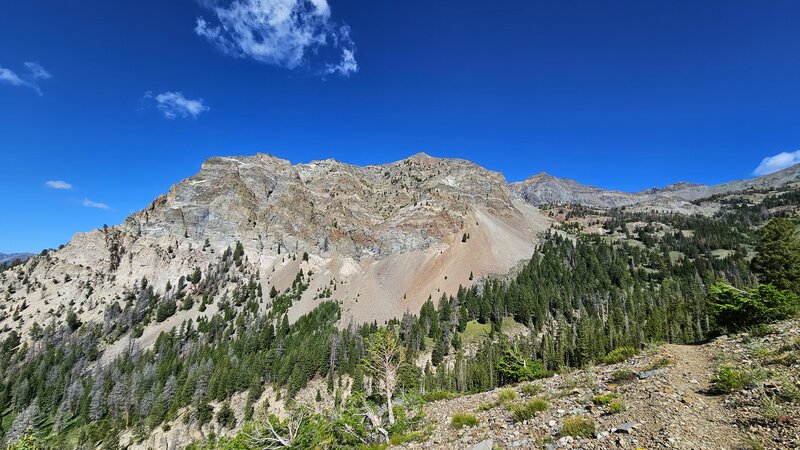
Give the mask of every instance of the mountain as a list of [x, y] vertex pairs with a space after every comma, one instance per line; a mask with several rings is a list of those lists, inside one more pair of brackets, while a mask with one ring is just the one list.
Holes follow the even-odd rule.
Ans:
[[3, 265], [13, 263], [17, 261], [23, 262], [35, 254], [29, 253], [9, 253], [11, 254], [0, 253], [0, 265]]
[[591, 186], [587, 186], [566, 178], [558, 178], [541, 172], [521, 182], [513, 183], [512, 188], [517, 194], [533, 205], [543, 205], [553, 203], [576, 204], [597, 207], [618, 207], [638, 203], [641, 199], [637, 194], [603, 189]]
[[543, 205], [552, 203], [571, 204], [607, 208], [634, 205], [660, 205], [666, 209], [679, 209], [689, 202], [718, 195], [749, 190], [774, 189], [789, 183], [799, 182], [800, 178], [800, 164], [765, 176], [745, 180], [735, 181], [712, 186], [683, 182], [672, 184], [662, 188], [657, 188], [636, 192], [624, 192], [583, 185], [575, 181], [551, 176], [545, 173], [540, 173], [520, 182], [512, 183], [512, 190], [533, 205]]
[[[0, 445], [16, 441], [30, 428], [52, 448], [181, 448], [193, 442], [217, 446], [216, 438], [235, 436], [259, 449], [279, 435], [303, 428], [294, 448], [352, 448], [364, 443], [408, 442], [407, 448], [463, 448], [491, 436], [504, 445], [521, 446], [552, 439], [569, 444], [564, 427], [578, 418], [605, 435], [581, 431], [581, 448], [605, 448], [621, 417], [637, 421], [665, 397], [691, 388], [686, 372], [709, 385], [715, 349], [672, 345], [701, 342], [721, 331], [707, 305], [708, 286], [723, 280], [742, 290], [758, 283], [749, 263], [756, 229], [772, 218], [797, 216], [798, 167], [764, 177], [712, 186], [681, 183], [635, 193], [609, 191], [542, 174], [517, 184], [469, 161], [418, 154], [393, 163], [360, 167], [332, 160], [295, 164], [268, 154], [207, 159], [197, 174], [182, 181], [118, 225], [75, 235], [68, 245], [33, 256], [20, 266], [0, 268], [0, 382], [9, 394], [0, 396]], [[683, 436], [662, 430], [683, 422], [676, 415], [701, 396], [673, 401], [640, 428], [642, 444]], [[666, 354], [636, 351], [665, 341], [681, 361], [665, 377]], [[469, 432], [452, 430], [456, 412], [472, 413], [483, 424]], [[794, 395], [776, 375], [768, 382], [774, 399]], [[518, 394], [491, 393], [498, 387], [542, 377], [541, 385], [517, 384]], [[384, 379], [396, 380], [397, 426], [389, 426], [394, 410]], [[790, 430], [776, 434], [773, 441], [791, 445]], [[723, 415], [723, 401], [714, 400], [714, 408], [707, 417]], [[418, 414], [424, 409], [427, 416], [446, 425], [438, 430]], [[800, 401], [782, 414], [788, 418], [800, 414]], [[654, 371], [640, 384], [615, 386]], [[686, 432], [689, 443], [705, 432]], [[376, 372], [381, 363], [395, 374]], [[452, 399], [452, 392], [475, 396]], [[532, 398], [516, 403], [516, 394]], [[622, 447], [631, 441], [613, 438]]]
[[[490, 274], [503, 274], [533, 253], [537, 238], [552, 222], [536, 208], [514, 195], [504, 177], [465, 160], [433, 158], [422, 153], [391, 164], [361, 167], [330, 160], [298, 164], [264, 154], [247, 157], [209, 158], [197, 174], [178, 183], [143, 210], [131, 215], [122, 224], [75, 235], [66, 246], [26, 265], [28, 287], [16, 279], [5, 279], [0, 292], [12, 290], [11, 303], [26, 301], [34, 307], [31, 319], [21, 326], [24, 332], [32, 322], [49, 323], [68, 307], [70, 299], [81, 299], [75, 306], [84, 321], [102, 320], [103, 306], [125, 296], [143, 279], [161, 293], [197, 268], [205, 271], [228, 249], [241, 243], [248, 267], [266, 292], [274, 286], [281, 292], [292, 286], [300, 271], [312, 275], [302, 296], [288, 311], [291, 322], [315, 307], [321, 294], [336, 286], [330, 298], [341, 302], [346, 320], [381, 322], [419, 309], [425, 300], [456, 292], [460, 285], [467, 286]], [[162, 329], [201, 315], [197, 311], [176, 315], [161, 328], [145, 331], [154, 336]]]
[[[267, 154], [249, 156], [210, 158], [195, 175], [178, 183], [144, 209], [128, 217], [122, 224], [75, 235], [65, 247], [31, 259], [24, 266], [25, 278], [2, 277], [0, 291], [14, 307], [24, 302], [34, 306], [29, 318], [14, 325], [23, 333], [33, 323], [45, 324], [60, 319], [67, 307], [74, 306], [84, 321], [102, 321], [105, 306], [131, 293], [144, 279], [159, 292], [166, 292], [197, 269], [208, 271], [228, 249], [241, 245], [248, 269], [262, 289], [284, 291], [293, 286], [302, 270], [309, 286], [287, 312], [291, 322], [313, 309], [322, 297], [340, 301], [346, 321], [381, 322], [418, 310], [425, 300], [451, 294], [486, 277], [504, 274], [532, 255], [540, 234], [551, 226], [554, 220], [536, 207], [554, 202], [598, 207], [641, 206], [681, 212], [703, 212], [688, 201], [729, 192], [774, 187], [799, 180], [800, 165], [760, 178], [709, 186], [684, 183], [633, 193], [600, 189], [542, 173], [518, 183], [508, 183], [502, 175], [465, 160], [436, 158], [421, 153], [394, 163], [361, 167], [328, 159], [299, 165]], [[160, 331], [202, 314], [194, 310], [177, 314], [160, 326], [144, 332], [151, 342]], [[10, 316], [0, 316], [0, 326], [11, 326]], [[222, 282], [216, 287], [222, 295], [232, 288]]]

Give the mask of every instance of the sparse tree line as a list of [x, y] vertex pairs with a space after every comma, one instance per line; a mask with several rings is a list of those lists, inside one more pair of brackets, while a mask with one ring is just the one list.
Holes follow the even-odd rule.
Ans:
[[[654, 342], [694, 342], [720, 331], [786, 317], [797, 312], [800, 281], [800, 250], [792, 221], [777, 218], [762, 230], [753, 262], [739, 248], [755, 241], [747, 230], [714, 225], [705, 220], [654, 215], [646, 217], [622, 217], [612, 220], [668, 223], [677, 230], [694, 230], [680, 237], [650, 232], [652, 246], [610, 241], [594, 236], [580, 236], [575, 240], [548, 233], [527, 265], [508, 283], [492, 280], [424, 304], [418, 314], [409, 313], [380, 327], [377, 323], [337, 327], [342, 315], [336, 301], [321, 301], [315, 309], [290, 326], [286, 312], [307, 287], [312, 274], [299, 272], [292, 286], [283, 293], [272, 287], [265, 296], [239, 245], [223, 253], [218, 264], [191, 273], [159, 292], [144, 280], [124, 298], [124, 305], [109, 304], [104, 323], [81, 323], [75, 318], [62, 326], [48, 325], [28, 344], [12, 331], [0, 345], [0, 439], [10, 443], [24, 437], [58, 448], [116, 448], [121, 430], [131, 429], [136, 439], [145, 439], [153, 428], [181, 421], [198, 428], [213, 421], [221, 428], [243, 427], [233, 439], [219, 441], [213, 436], [196, 448], [225, 444], [232, 448], [349, 448], [411, 436], [421, 425], [420, 402], [454, 392], [479, 392], [509, 383], [542, 377], [560, 370], [603, 361], [607, 355]], [[98, 363], [104, 343], [137, 335], [147, 323], [163, 321], [181, 308], [202, 308], [213, 302], [218, 308], [214, 316], [184, 323], [159, 337], [151, 349], [138, 349], [130, 339], [125, 352], [103, 367]], [[326, 380], [328, 397], [334, 399], [334, 409], [321, 412], [291, 401], [315, 376]], [[273, 386], [289, 404], [290, 416], [282, 421], [270, 413], [269, 402], [255, 406], [268, 386]], [[230, 397], [246, 392], [245, 423], [237, 423]], [[511, 339], [503, 330], [513, 324], [529, 330]], [[723, 258], [709, 254], [716, 244], [733, 251]], [[238, 285], [230, 294], [220, 294], [218, 287], [224, 281]], [[431, 352], [431, 362], [420, 368], [415, 364], [420, 354]], [[468, 347], [465, 342], [477, 329], [483, 334]], [[669, 258], [671, 251], [685, 252], [686, 258]], [[699, 251], [686, 251], [688, 242]]]

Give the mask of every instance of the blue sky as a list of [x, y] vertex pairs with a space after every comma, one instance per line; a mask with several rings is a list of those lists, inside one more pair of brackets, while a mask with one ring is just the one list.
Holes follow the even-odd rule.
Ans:
[[760, 174], [800, 159], [800, 2], [790, 1], [492, 1], [204, 0], [73, 1], [41, 0], [5, 2], [0, 13], [0, 162], [5, 188], [1, 190], [0, 252], [35, 251], [65, 243], [75, 232], [118, 223], [197, 169], [208, 156], [269, 152], [298, 163], [331, 157], [355, 164], [391, 162], [417, 152], [471, 159], [516, 181], [541, 171], [608, 188], [636, 190], [683, 180], [710, 183], [750, 177], [765, 157], [782, 154], [759, 168]]

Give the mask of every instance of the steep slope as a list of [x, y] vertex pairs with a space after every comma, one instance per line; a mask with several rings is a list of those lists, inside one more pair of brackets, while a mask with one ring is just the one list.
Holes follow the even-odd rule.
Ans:
[[[295, 165], [267, 154], [248, 157], [212, 158], [203, 164], [198, 174], [180, 182], [141, 211], [130, 216], [120, 225], [77, 235], [64, 248], [33, 259], [17, 271], [0, 275], [0, 292], [6, 299], [7, 313], [0, 315], [0, 326], [25, 332], [34, 321], [42, 325], [62, 319], [68, 308], [77, 311], [83, 320], [102, 320], [106, 306], [121, 299], [143, 279], [162, 293], [198, 268], [205, 270], [227, 249], [241, 243], [251, 273], [258, 273], [263, 291], [288, 289], [300, 270], [311, 276], [307, 290], [288, 312], [291, 321], [314, 308], [323, 292], [333, 286], [327, 296], [342, 303], [346, 321], [384, 321], [410, 311], [416, 312], [427, 298], [455, 292], [460, 285], [468, 285], [485, 275], [503, 273], [533, 253], [537, 235], [550, 225], [537, 209], [513, 196], [504, 177], [464, 160], [431, 158], [423, 153], [395, 163], [361, 167], [330, 160]], [[194, 311], [180, 315], [181, 320], [201, 314]], [[9, 311], [19, 311], [20, 320], [13, 320]], [[223, 294], [230, 286], [222, 284], [218, 291]], [[161, 328], [180, 324], [166, 321]], [[152, 338], [160, 330], [146, 330]]]

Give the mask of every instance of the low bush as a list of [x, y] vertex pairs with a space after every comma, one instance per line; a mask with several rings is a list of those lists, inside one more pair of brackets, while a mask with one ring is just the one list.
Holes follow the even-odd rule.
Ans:
[[748, 330], [750, 335], [754, 337], [762, 337], [773, 334], [777, 332], [773, 326], [763, 323], [757, 324], [753, 326]]
[[617, 395], [611, 394], [607, 394], [603, 395], [595, 395], [592, 400], [595, 405], [602, 406], [606, 406], [612, 403], [615, 399]]
[[464, 427], [468, 427], [477, 426], [478, 422], [477, 418], [473, 414], [465, 413], [457, 413], [453, 415], [451, 422], [451, 426], [456, 429], [459, 429]]
[[610, 402], [608, 409], [610, 414], [616, 414], [621, 412], [625, 409], [624, 405], [621, 401], [617, 400]]
[[520, 391], [524, 394], [534, 396], [532, 395], [537, 395], [541, 393], [543, 389], [542, 388], [539, 384], [534, 383], [530, 383], [524, 385], [520, 387]]
[[611, 380], [617, 383], [627, 382], [637, 379], [637, 373], [631, 370], [627, 369], [619, 369], [612, 373]]
[[569, 417], [564, 419], [560, 433], [561, 436], [583, 437], [591, 437], [596, 430], [596, 426], [594, 421], [591, 417], [577, 416]]
[[725, 365], [720, 367], [712, 381], [713, 391], [720, 393], [729, 393], [740, 390], [754, 380], [751, 375], [744, 371], [736, 368], [730, 365]]
[[655, 370], [666, 367], [672, 365], [672, 361], [669, 358], [663, 357], [659, 359], [650, 364], [646, 370], [646, 371]]
[[637, 354], [637, 350], [632, 347], [619, 347], [606, 355], [602, 360], [603, 363], [608, 364], [612, 364], [619, 363]]

